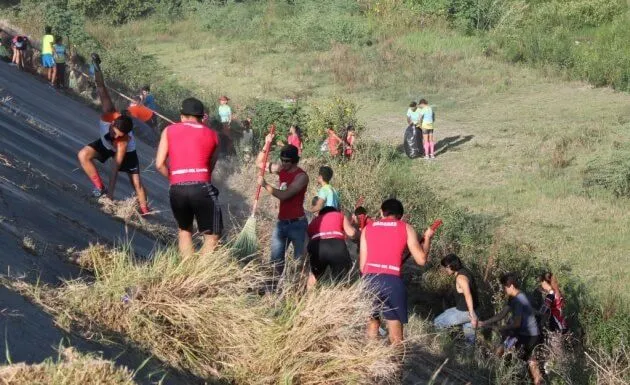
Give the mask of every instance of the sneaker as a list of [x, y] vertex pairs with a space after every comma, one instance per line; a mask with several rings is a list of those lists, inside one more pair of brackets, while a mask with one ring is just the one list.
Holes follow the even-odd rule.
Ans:
[[431, 158], [427, 155], [425, 155], [424, 158], [426, 160], [430, 159]]
[[140, 206], [140, 210], [141, 216], [145, 216], [151, 213], [151, 211], [149, 207], [144, 207]]
[[96, 53], [92, 53], [91, 56], [92, 62], [95, 72], [99, 72], [101, 71], [100, 67], [101, 61], [100, 56]]
[[435, 155], [433, 154], [431, 154], [430, 157], [431, 159], [435, 159]]
[[383, 337], [387, 336], [388, 335], [388, 331], [381, 326], [380, 326], [378, 331], [380, 336]]
[[97, 198], [99, 198], [103, 196], [107, 193], [107, 189], [104, 187], [101, 189], [95, 188], [92, 192], [92, 197]]

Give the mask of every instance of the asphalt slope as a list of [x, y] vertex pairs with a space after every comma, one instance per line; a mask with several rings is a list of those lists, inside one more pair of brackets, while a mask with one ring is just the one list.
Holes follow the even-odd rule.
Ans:
[[[76, 154], [86, 144], [98, 138], [99, 115], [97, 111], [49, 87], [38, 79], [0, 62], [0, 176], [0, 274], [22, 278], [26, 281], [57, 285], [63, 280], [81, 276], [81, 270], [65, 261], [65, 250], [71, 247], [80, 249], [96, 242], [111, 244], [129, 243], [137, 254], [149, 256], [158, 243], [154, 238], [102, 212], [97, 202], [90, 198], [91, 184], [80, 169]], [[61, 341], [84, 352], [101, 352], [104, 356], [132, 369], [138, 368], [147, 356], [129, 346], [113, 345], [105, 346], [65, 332], [56, 326], [51, 316], [19, 294], [0, 284], [0, 332], [4, 333], [0, 341], [0, 349], [11, 354], [0, 354], [0, 363], [9, 361], [35, 363], [57, 355], [56, 350]], [[142, 171], [141, 175], [149, 196], [151, 207], [164, 213], [160, 220], [173, 225], [168, 204], [168, 185], [166, 180], [154, 170], [153, 163], [155, 149], [147, 143], [138, 141], [138, 150]], [[152, 383], [160, 378], [154, 374], [162, 365], [154, 360], [137, 376], [140, 383]], [[121, 199], [133, 195], [133, 189], [123, 173], [118, 180], [115, 199]], [[193, 384], [201, 381], [166, 368], [170, 372], [165, 383], [180, 384]], [[98, 166], [105, 180], [108, 176], [109, 167]], [[233, 200], [242, 196], [236, 192], [224, 191]]]

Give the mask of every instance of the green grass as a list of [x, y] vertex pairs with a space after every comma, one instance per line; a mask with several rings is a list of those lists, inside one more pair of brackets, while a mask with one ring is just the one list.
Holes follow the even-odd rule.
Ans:
[[[550, 261], [555, 266], [567, 266], [600, 294], [618, 288], [628, 299], [630, 265], [624, 261], [624, 251], [630, 250], [628, 199], [616, 199], [605, 190], [584, 188], [584, 172], [590, 162], [614, 150], [614, 144], [628, 141], [627, 95], [562, 80], [561, 74], [546, 68], [535, 70], [502, 62], [485, 54], [486, 41], [478, 37], [459, 35], [438, 22], [408, 29], [373, 32], [373, 45], [343, 43], [293, 45], [281, 43], [276, 31], [295, 25], [298, 32], [312, 10], [306, 11], [306, 16], [289, 12], [270, 3], [254, 5], [267, 21], [260, 33], [239, 35], [208, 26], [205, 14], [168, 24], [152, 19], [136, 21], [112, 30], [111, 26], [92, 25], [88, 30], [103, 42], [105, 35], [134, 43], [142, 53], [153, 55], [168, 71], [169, 76], [203, 95], [229, 94], [236, 106], [248, 104], [255, 98], [279, 99], [293, 95], [315, 103], [339, 94], [357, 103], [360, 108], [359, 116], [367, 125], [364, 137], [394, 144], [401, 142], [404, 113], [409, 100], [427, 97], [438, 111], [436, 138], [473, 136], [471, 140], [448, 151], [431, 165], [416, 161], [414, 180], [430, 182], [439, 196], [451, 199], [456, 205], [501, 218], [501, 224], [495, 233], [501, 240], [527, 243], [533, 247], [532, 255]], [[243, 5], [234, 5], [245, 22], [253, 17]]]

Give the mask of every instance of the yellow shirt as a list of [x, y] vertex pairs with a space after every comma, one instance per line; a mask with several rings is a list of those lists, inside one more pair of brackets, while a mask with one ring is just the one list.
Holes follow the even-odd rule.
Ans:
[[51, 54], [51, 56], [53, 52], [52, 50], [52, 46], [54, 43], [54, 39], [53, 35], [46, 35], [43, 37], [42, 44], [42, 49], [41, 53], [44, 54]]

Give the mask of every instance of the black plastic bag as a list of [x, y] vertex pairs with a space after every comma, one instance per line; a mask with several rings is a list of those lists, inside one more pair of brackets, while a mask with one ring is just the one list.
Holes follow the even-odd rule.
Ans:
[[412, 159], [422, 156], [422, 132], [418, 129], [412, 124], [407, 127], [405, 131], [403, 143], [405, 152], [408, 157]]

